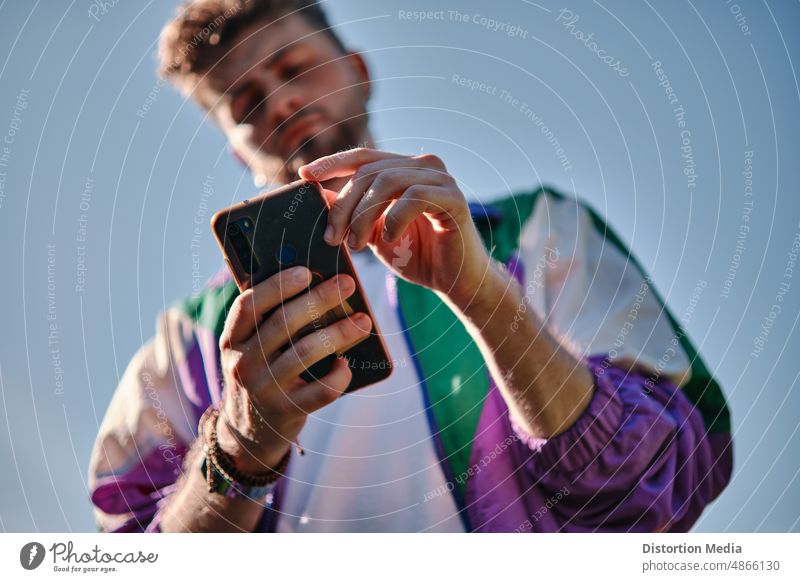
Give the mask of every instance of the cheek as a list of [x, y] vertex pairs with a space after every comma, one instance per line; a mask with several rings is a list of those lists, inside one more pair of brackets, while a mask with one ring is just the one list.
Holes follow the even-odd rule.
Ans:
[[317, 103], [329, 113], [333, 118], [337, 120], [364, 112], [363, 88], [360, 84], [360, 80], [356, 79], [350, 72], [341, 67], [333, 67], [321, 72], [315, 82], [317, 86], [312, 89], [319, 99]]

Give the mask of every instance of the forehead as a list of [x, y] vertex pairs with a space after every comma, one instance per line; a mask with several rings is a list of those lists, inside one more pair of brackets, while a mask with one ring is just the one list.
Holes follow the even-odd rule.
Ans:
[[202, 84], [206, 85], [215, 92], [223, 93], [229, 90], [257, 65], [277, 59], [284, 53], [295, 47], [308, 45], [324, 48], [332, 45], [325, 32], [317, 31], [301, 16], [292, 14], [277, 17], [271, 21], [264, 20], [243, 27], [231, 41], [225, 55], [204, 77]]

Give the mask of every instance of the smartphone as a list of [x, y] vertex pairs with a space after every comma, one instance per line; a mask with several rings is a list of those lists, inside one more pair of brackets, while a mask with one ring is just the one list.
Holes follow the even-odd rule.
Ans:
[[298, 332], [281, 350], [290, 349], [291, 343], [316, 330], [320, 331], [332, 323], [357, 312], [367, 313], [372, 321], [371, 333], [359, 341], [336, 352], [307, 368], [300, 376], [308, 382], [324, 377], [329, 371], [336, 357], [343, 355], [349, 359], [352, 375], [347, 393], [388, 378], [392, 371], [392, 362], [372, 311], [352, 263], [348, 247], [344, 244], [333, 246], [324, 241], [323, 234], [328, 222], [328, 205], [318, 182], [298, 181], [219, 211], [212, 218], [212, 229], [226, 261], [240, 290], [250, 288], [284, 269], [304, 264], [312, 273], [310, 288], [338, 274], [346, 273], [355, 279], [356, 291], [328, 313], [315, 313], [313, 321]]

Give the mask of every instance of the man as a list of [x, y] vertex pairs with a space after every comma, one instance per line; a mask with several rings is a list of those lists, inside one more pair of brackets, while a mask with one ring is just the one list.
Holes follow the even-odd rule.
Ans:
[[168, 309], [160, 318], [156, 336], [137, 353], [122, 380], [99, 431], [89, 473], [100, 528], [113, 531], [687, 531], [729, 480], [732, 462], [729, 413], [721, 391], [637, 263], [596, 214], [573, 199], [542, 189], [505, 198], [479, 209], [469, 204], [437, 156], [403, 156], [375, 149], [366, 122], [371, 80], [362, 57], [345, 49], [318, 6], [299, 1], [194, 0], [162, 32], [162, 73], [206, 109], [256, 176], [285, 182], [299, 177], [321, 181], [331, 204], [327, 242], [348, 245], [395, 365], [389, 379], [341, 398], [358, 363], [338, 358], [329, 374], [308, 384], [298, 376], [312, 364], [371, 332], [370, 322], [353, 316], [297, 339], [292, 335], [354, 291], [353, 279], [341, 275], [309, 289], [309, 273], [303, 267], [288, 269], [242, 294], [223, 272], [202, 295]]

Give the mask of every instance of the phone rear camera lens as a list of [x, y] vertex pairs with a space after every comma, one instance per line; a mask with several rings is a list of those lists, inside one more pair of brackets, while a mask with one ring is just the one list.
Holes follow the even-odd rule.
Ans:
[[238, 236], [241, 232], [241, 230], [238, 224], [234, 223], [234, 224], [230, 225], [228, 229], [228, 234], [232, 237]]
[[293, 264], [296, 258], [297, 254], [296, 250], [293, 246], [289, 245], [283, 245], [276, 254], [276, 258], [280, 264], [284, 266]]

